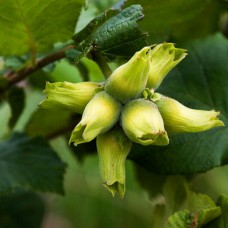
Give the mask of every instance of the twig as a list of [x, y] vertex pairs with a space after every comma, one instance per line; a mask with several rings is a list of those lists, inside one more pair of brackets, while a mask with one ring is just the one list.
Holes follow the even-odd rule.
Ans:
[[7, 86], [2, 89], [0, 87], [0, 99], [3, 95], [4, 97], [5, 92], [9, 89], [15, 84], [23, 80], [28, 76], [40, 69], [52, 63], [65, 57], [65, 51], [71, 48], [75, 48], [75, 46], [71, 45], [72, 46], [68, 46], [61, 50], [57, 52], [51, 54], [39, 60], [33, 65], [27, 66], [23, 68], [18, 71], [8, 71], [3, 77], [7, 78], [8, 84], [7, 82]]
[[38, 60], [34, 66], [30, 66], [23, 68], [20, 70], [16, 72], [12, 72], [9, 74], [5, 75], [5, 76], [8, 80], [9, 84], [8, 87], [9, 87], [24, 79], [29, 75], [42, 68], [52, 63], [65, 57], [65, 52], [67, 49], [74, 48], [74, 46], [68, 46], [62, 50], [55, 53], [51, 54], [47, 56], [42, 59]]

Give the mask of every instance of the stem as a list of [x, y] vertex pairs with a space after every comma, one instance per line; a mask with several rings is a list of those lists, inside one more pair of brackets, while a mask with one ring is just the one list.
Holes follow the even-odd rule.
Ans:
[[[72, 48], [76, 48], [74, 47], [76, 46], [70, 45], [59, 51], [51, 54], [39, 60], [33, 65], [27, 66], [23, 68], [18, 71], [8, 71], [4, 76], [8, 81], [8, 85], [4, 89], [0, 89], [0, 97], [4, 94], [6, 90], [7, 90], [15, 84], [23, 80], [28, 76], [42, 68], [52, 63], [65, 57], [65, 51]], [[107, 63], [104, 56], [101, 53], [97, 52], [93, 52], [92, 55], [93, 60], [97, 63], [105, 77], [106, 79], [110, 76], [112, 72]]]
[[65, 52], [66, 50], [74, 47], [75, 46], [69, 46], [60, 51], [49, 55], [40, 60], [38, 60], [34, 66], [30, 66], [23, 68], [17, 72], [14, 72], [6, 76], [8, 78], [9, 82], [9, 86], [11, 86], [20, 81], [24, 79], [29, 75], [42, 68], [45, 66], [49, 65], [49, 64], [61, 59], [65, 57]]
[[106, 79], [112, 74], [112, 72], [107, 63], [107, 61], [106, 61], [104, 56], [99, 52], [93, 52], [92, 54], [91, 52], [93, 60], [97, 63]]
[[71, 46], [73, 45], [69, 46], [68, 46], [61, 50], [57, 52], [51, 54], [47, 56], [42, 59], [38, 60], [36, 63], [29, 66], [27, 66], [23, 68], [18, 71], [8, 71], [4, 76], [6, 79], [7, 77], [8, 82], [7, 86], [3, 89], [0, 89], [0, 98], [3, 97], [5, 92], [15, 84], [23, 80], [28, 76], [42, 68], [52, 63], [65, 57], [65, 51], [72, 48], [75, 48], [75, 46]]

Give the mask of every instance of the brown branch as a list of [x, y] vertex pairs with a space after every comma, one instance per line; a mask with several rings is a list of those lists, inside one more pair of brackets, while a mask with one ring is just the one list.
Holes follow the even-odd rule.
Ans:
[[42, 59], [38, 60], [34, 66], [31, 66], [25, 67], [20, 70], [16, 72], [12, 72], [4, 76], [8, 79], [8, 81], [9, 83], [7, 89], [18, 82], [23, 80], [28, 76], [40, 69], [52, 63], [65, 57], [65, 51], [71, 48], [75, 48], [75, 46], [68, 46], [62, 50], [55, 53], [53, 53], [47, 56]]

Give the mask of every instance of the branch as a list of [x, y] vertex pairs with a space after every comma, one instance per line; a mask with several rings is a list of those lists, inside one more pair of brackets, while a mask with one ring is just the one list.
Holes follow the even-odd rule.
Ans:
[[[7, 86], [1, 89], [0, 87], [0, 97], [4, 96], [5, 92], [15, 84], [23, 80], [28, 76], [42, 68], [52, 63], [65, 57], [65, 51], [72, 48], [76, 48], [74, 47], [76, 46], [70, 45], [59, 51], [51, 54], [39, 60], [33, 65], [27, 66], [15, 72], [16, 71], [8, 71], [4, 76], [7, 80], [8, 81]], [[112, 72], [107, 63], [105, 58], [101, 53], [97, 52], [92, 52], [92, 59], [97, 63], [105, 77], [106, 79], [110, 76]]]
[[21, 81], [31, 74], [44, 67], [52, 63], [65, 57], [65, 51], [71, 48], [74, 48], [74, 46], [68, 46], [62, 50], [55, 53], [53, 53], [47, 56], [42, 59], [38, 60], [34, 66], [31, 66], [25, 67], [20, 70], [16, 72], [11, 72], [5, 76], [8, 80], [9, 83], [7, 89], [18, 82]]

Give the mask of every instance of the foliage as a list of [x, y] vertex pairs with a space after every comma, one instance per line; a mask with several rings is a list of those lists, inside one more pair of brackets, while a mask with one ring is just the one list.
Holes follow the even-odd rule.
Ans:
[[[49, 51], [53, 44], [53, 43], [68, 40], [71, 36], [75, 26], [75, 23], [80, 12], [80, 7], [85, 3], [81, 0], [73, 0], [65, 2], [58, 0], [45, 1], [43, 0], [38, 2], [30, 1], [21, 1], [23, 0], [15, 1], [7, 1], [1, 0], [1, 25], [0, 29], [2, 34], [0, 49], [1, 55], [7, 56], [12, 55], [22, 55], [29, 52], [33, 55], [37, 53], [45, 52]], [[66, 11], [68, 15], [64, 15]], [[74, 17], [71, 17], [73, 13]]]
[[[195, 108], [208, 110], [213, 109], [221, 111], [221, 117], [227, 126], [227, 118], [228, 108], [226, 99], [228, 95], [226, 88], [227, 84], [226, 76], [228, 72], [225, 53], [228, 48], [228, 43], [226, 39], [219, 34], [210, 37], [199, 41], [188, 43], [186, 47], [189, 51], [189, 55], [187, 59], [174, 70], [167, 78], [160, 90], [165, 95], [174, 97], [185, 104]], [[135, 144], [135, 153], [131, 154], [132, 158], [139, 163], [143, 162], [143, 166], [156, 173], [177, 174], [181, 173], [186, 174], [206, 171], [211, 168], [226, 164], [228, 160], [228, 147], [227, 143], [228, 127], [214, 129], [208, 132], [193, 134], [177, 135], [173, 136], [168, 146], [164, 147], [141, 147]]]
[[[39, 227], [44, 214], [44, 204], [38, 196], [28, 191], [49, 192], [62, 194], [70, 189], [69, 183], [64, 187], [64, 178], [66, 168], [64, 151], [58, 151], [52, 140], [60, 136], [64, 142], [70, 138], [69, 134], [80, 121], [81, 116], [70, 111], [53, 111], [37, 109], [38, 104], [43, 98], [42, 92], [46, 81], [55, 82], [104, 81], [117, 66], [145, 46], [166, 41], [176, 43], [178, 48], [188, 49], [188, 56], [167, 75], [159, 88], [158, 92], [176, 99], [185, 105], [195, 109], [220, 111], [220, 118], [227, 126], [200, 133], [169, 134], [170, 143], [166, 146], [143, 146], [135, 143], [128, 158], [141, 167], [136, 169], [139, 184], [146, 190], [150, 193], [153, 209], [149, 215], [154, 227], [228, 227], [227, 191], [223, 196], [218, 188], [215, 195], [210, 195], [209, 189], [203, 186], [198, 193], [194, 180], [202, 173], [228, 164], [228, 83], [227, 79], [228, 69], [227, 61], [228, 42], [226, 37], [227, 31], [227, 18], [228, 2], [221, 0], [199, 1], [161, 0], [143, 1], [129, 0], [126, 4], [122, 0], [107, 10], [107, 2], [97, 1], [88, 1], [88, 14], [81, 8], [85, 3], [81, 0], [58, 1], [0, 0], [0, 138], [0, 195], [0, 227]], [[73, 152], [82, 161], [97, 149], [93, 140], [87, 145], [81, 145], [70, 151], [68, 146], [67, 154]], [[75, 26], [81, 24], [89, 13], [92, 20], [75, 34]], [[212, 180], [209, 184], [210, 188], [216, 189]], [[72, 157], [67, 163], [75, 163]], [[24, 215], [33, 215], [30, 220]], [[184, 174], [186, 177], [168, 175], [177, 175]], [[65, 56], [68, 61], [62, 60]]]
[[65, 165], [62, 163], [54, 152], [45, 141], [41, 138], [36, 138], [32, 139], [22, 134], [15, 134], [7, 141], [0, 143], [1, 157], [1, 164], [0, 168], [2, 176], [0, 183], [1, 193], [2, 193], [19, 188], [32, 190], [56, 192], [63, 193], [62, 182]]
[[[173, 0], [169, 1], [163, 0], [143, 0], [139, 3], [144, 7], [144, 13], [146, 16], [146, 20], [143, 20], [141, 24], [140, 24], [144, 31], [148, 31], [150, 35], [150, 42], [154, 43], [166, 41], [171, 39], [178, 41], [184, 41], [197, 38], [202, 37], [215, 32], [218, 30], [218, 22], [220, 18], [221, 13], [227, 10], [228, 4], [226, 1], [213, 0], [209, 1], [203, 1], [193, 0], [189, 1]], [[139, 2], [137, 0], [134, 0], [129, 3], [135, 2]], [[207, 15], [206, 17], [202, 17], [202, 15]]]
[[[45, 206], [43, 201], [37, 194], [30, 192], [18, 191], [14, 193], [1, 198], [0, 201], [0, 226], [3, 227], [11, 228], [20, 227], [25, 227], [38, 228], [40, 227], [45, 210]], [[14, 203], [18, 201], [22, 201], [22, 203], [20, 204], [16, 204]]]

